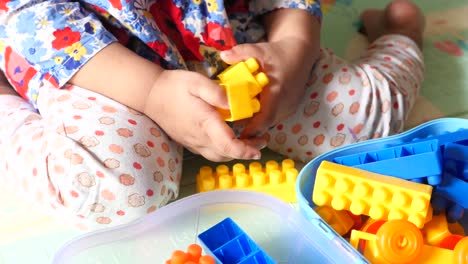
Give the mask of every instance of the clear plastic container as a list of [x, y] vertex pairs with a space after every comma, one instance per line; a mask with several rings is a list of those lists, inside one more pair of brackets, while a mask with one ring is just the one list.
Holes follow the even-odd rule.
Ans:
[[[312, 209], [316, 206], [312, 201], [312, 193], [315, 180], [316, 172], [320, 164], [324, 160], [331, 161], [337, 157], [359, 153], [375, 151], [419, 140], [428, 139], [437, 139], [440, 145], [451, 142], [468, 140], [468, 133], [463, 129], [468, 129], [468, 119], [450, 118], [442, 118], [425, 123], [419, 126], [400, 134], [388, 137], [366, 141], [339, 148], [321, 155], [310, 161], [300, 172], [296, 184], [296, 191], [298, 203], [301, 212], [307, 220], [316, 217], [316, 212]], [[460, 222], [468, 231], [468, 213], [465, 213], [464, 217]], [[458, 133], [448, 134], [451, 132], [456, 132]]]
[[133, 223], [84, 235], [73, 240], [60, 249], [55, 256], [53, 263], [81, 264], [94, 263], [92, 264], [135, 263], [141, 264], [148, 263], [164, 263], [171, 255], [173, 251], [178, 249], [185, 250], [190, 243], [201, 243], [196, 239], [198, 235], [227, 217], [231, 218], [269, 255], [278, 263], [367, 263], [367, 261], [343, 239], [338, 235], [314, 212], [309, 213], [309, 221], [305, 220], [293, 206], [275, 198], [261, 193], [242, 191], [214, 191], [193, 195], [175, 202]]

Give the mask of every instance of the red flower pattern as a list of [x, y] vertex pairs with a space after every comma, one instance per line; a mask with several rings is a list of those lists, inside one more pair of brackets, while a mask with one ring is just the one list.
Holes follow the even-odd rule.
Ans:
[[31, 64], [23, 57], [19, 54], [14, 51], [9, 45], [5, 50], [5, 73], [6, 77], [10, 80], [10, 82], [19, 95], [26, 99], [28, 99], [26, 95], [31, 79], [35, 76], [37, 72]]
[[2, 10], [6, 12], [10, 9], [7, 7], [7, 3], [11, 1], [9, 0], [1, 0], [0, 3], [0, 10]]
[[202, 35], [203, 39], [207, 46], [213, 47], [219, 50], [227, 50], [232, 48], [236, 43], [233, 33], [231, 28], [223, 27], [219, 24], [209, 22], [206, 26], [205, 31]]
[[158, 41], [154, 41], [146, 44], [155, 51], [156, 51], [157, 54], [166, 54], [166, 53], [168, 49], [167, 45], [165, 43]]
[[[200, 47], [200, 40], [190, 31], [186, 29], [182, 22], [183, 15], [182, 10], [175, 5], [172, 0], [160, 0], [151, 6], [150, 11], [160, 30], [171, 39], [184, 59], [202, 61], [203, 57], [200, 53], [199, 49]], [[161, 55], [162, 50], [156, 50], [160, 56], [165, 57], [165, 53]]]
[[70, 29], [70, 27], [65, 27], [67, 28], [61, 29], [63, 30], [57, 29], [53, 34], [55, 38], [52, 42], [52, 47], [57, 50], [68, 47], [77, 42], [81, 39], [81, 35], [80, 32], [75, 32]]

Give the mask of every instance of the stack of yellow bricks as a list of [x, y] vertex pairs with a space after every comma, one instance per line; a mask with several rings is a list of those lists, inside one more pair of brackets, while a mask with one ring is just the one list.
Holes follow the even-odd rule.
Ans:
[[226, 92], [230, 108], [231, 109], [218, 109], [223, 119], [227, 121], [235, 121], [251, 117], [260, 110], [260, 103], [257, 96], [269, 82], [269, 80], [265, 73], [259, 71], [259, 65], [253, 57], [247, 60], [230, 66], [218, 75], [218, 80], [217, 81]]

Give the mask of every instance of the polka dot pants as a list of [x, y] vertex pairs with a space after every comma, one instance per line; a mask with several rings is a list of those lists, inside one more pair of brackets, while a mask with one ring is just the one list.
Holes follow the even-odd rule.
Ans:
[[298, 107], [296, 113], [270, 130], [268, 134], [269, 142], [268, 147], [292, 158], [306, 162], [320, 154], [345, 145], [369, 139], [382, 137], [401, 132], [404, 126], [404, 122], [416, 99], [423, 79], [423, 61], [421, 52], [413, 41], [403, 36], [395, 35], [388, 35], [377, 40], [369, 46], [360, 59], [351, 63], [347, 63], [335, 56], [330, 50], [322, 49], [320, 59], [311, 75], [304, 98]]
[[[100, 227], [126, 223], [156, 210], [178, 195], [182, 164], [182, 147], [171, 141], [157, 125], [144, 115], [103, 96], [75, 86], [68, 85], [62, 89], [42, 87], [38, 96], [38, 111], [18, 96], [0, 95], [0, 173], [3, 183], [10, 185], [20, 193], [49, 208], [54, 212], [85, 229], [95, 229]], [[423, 77], [423, 65], [422, 56], [415, 43], [403, 36], [391, 35], [381, 38], [373, 43], [358, 61], [351, 63], [344, 62], [327, 49], [322, 49], [321, 56], [312, 73], [304, 97], [295, 114], [269, 131], [269, 148], [292, 158], [307, 161], [320, 154], [338, 147], [364, 140], [399, 133], [403, 128], [404, 122], [417, 96]]]
[[181, 174], [182, 148], [170, 140], [153, 121], [144, 115], [103, 96], [75, 86], [68, 86], [63, 89], [41, 88], [38, 100], [38, 113], [20, 97], [5, 95], [0, 97], [0, 119], [2, 123], [0, 130], [0, 173], [2, 181], [41, 204], [46, 205], [62, 218], [67, 217], [70, 222], [84, 229], [93, 229], [105, 226], [125, 223], [155, 210], [177, 196]]

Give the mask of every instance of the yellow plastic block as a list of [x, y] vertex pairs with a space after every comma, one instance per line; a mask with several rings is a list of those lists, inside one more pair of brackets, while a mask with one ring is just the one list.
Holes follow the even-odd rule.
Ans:
[[338, 211], [328, 206], [319, 206], [314, 209], [321, 218], [326, 222], [339, 234], [343, 236], [349, 232], [354, 225], [354, 221], [349, 214], [345, 211]]
[[249, 60], [232, 65], [227, 68], [217, 76], [219, 80], [219, 84], [225, 89], [230, 107], [230, 110], [218, 109], [222, 116], [227, 121], [234, 121], [247, 118], [252, 117], [254, 113], [260, 111], [260, 102], [256, 97], [269, 82], [269, 80], [265, 73], [261, 72], [257, 73], [259, 66], [257, 62], [254, 58], [247, 59]]
[[[350, 242], [353, 247], [357, 249], [373, 264], [438, 264], [442, 263], [461, 264], [468, 264], [468, 237], [463, 239], [456, 245], [454, 251], [425, 244], [422, 239], [422, 235], [417, 228], [413, 225], [413, 227], [400, 223], [396, 224], [389, 221], [378, 230], [377, 234], [373, 234], [355, 230], [352, 230], [351, 235]], [[364, 249], [357, 247], [362, 239], [366, 241]], [[390, 222], [392, 226], [386, 225]]]
[[374, 219], [381, 219], [385, 220], [402, 219], [414, 223], [418, 228], [422, 228], [428, 216], [430, 197], [431, 199], [432, 186], [408, 181], [393, 177], [386, 176], [355, 168], [350, 167], [326, 161], [323, 161], [317, 170], [315, 183], [312, 198], [313, 202], [319, 206], [327, 205], [337, 210], [347, 210], [356, 215], [367, 215]]
[[265, 167], [259, 162], [254, 162], [250, 163], [247, 170], [246, 165], [239, 163], [233, 165], [231, 171], [227, 165], [220, 165], [216, 167], [215, 173], [212, 168], [208, 166], [201, 167], [197, 176], [197, 192], [203, 192], [222, 189], [235, 189], [256, 191], [272, 195], [286, 202], [297, 202], [295, 188], [295, 184], [298, 173], [293, 160], [286, 159], [281, 162], [281, 167], [277, 161], [271, 160], [266, 162]]

